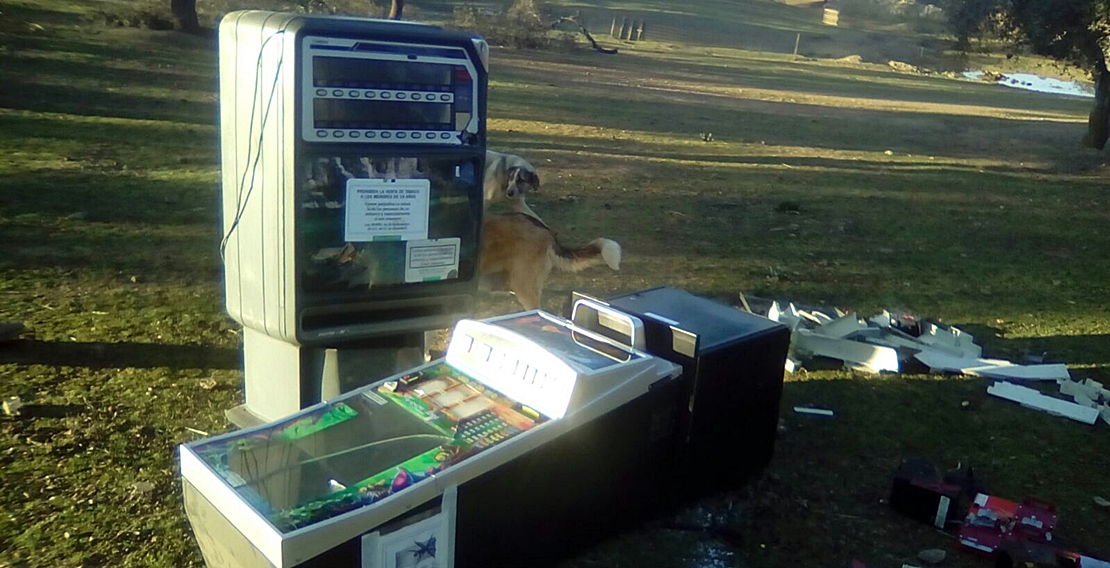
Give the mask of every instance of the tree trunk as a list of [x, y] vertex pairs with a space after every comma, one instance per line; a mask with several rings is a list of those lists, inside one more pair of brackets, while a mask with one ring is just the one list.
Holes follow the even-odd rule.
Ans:
[[1096, 63], [1095, 76], [1096, 85], [1095, 90], [1095, 104], [1090, 114], [1087, 134], [1084, 139], [1084, 146], [1103, 150], [1110, 136], [1110, 74], [1105, 60], [1101, 60]]
[[404, 7], [404, 0], [391, 0], [391, 6], [389, 14], [389, 19], [393, 20], [397, 20], [401, 19]]
[[196, 0], [171, 0], [171, 10], [174, 17], [180, 30], [190, 33], [195, 33], [199, 31], [200, 27], [196, 10]]

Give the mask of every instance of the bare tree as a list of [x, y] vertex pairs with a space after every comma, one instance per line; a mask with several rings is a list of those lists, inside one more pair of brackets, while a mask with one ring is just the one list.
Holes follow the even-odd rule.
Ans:
[[196, 0], [171, 0], [171, 11], [177, 23], [178, 28], [188, 33], [195, 33], [200, 31], [200, 27], [196, 9]]
[[393, 20], [397, 20], [401, 19], [405, 3], [405, 0], [391, 0], [391, 5], [389, 15], [389, 19]]

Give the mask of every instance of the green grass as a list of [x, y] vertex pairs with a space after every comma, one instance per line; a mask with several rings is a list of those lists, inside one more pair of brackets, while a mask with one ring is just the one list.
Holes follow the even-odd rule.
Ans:
[[[1106, 156], [1077, 146], [1086, 121], [1087, 101], [1038, 95], [940, 77], [899, 74], [884, 66], [802, 60], [760, 49], [655, 41], [623, 47], [620, 55], [494, 51], [490, 103], [490, 145], [523, 154], [539, 166], [544, 187], [529, 200], [568, 244], [607, 235], [626, 249], [621, 273], [598, 269], [550, 278], [545, 306], [558, 312], [571, 289], [602, 295], [667, 284], [735, 303], [739, 292], [868, 310], [902, 306], [967, 328], [997, 357], [1044, 351], [1080, 376], [1110, 381], [1109, 209]], [[22, 341], [0, 345], [0, 396], [18, 395], [33, 404], [21, 417], [0, 419], [0, 566], [190, 566], [202, 563], [184, 517], [174, 457], [175, 445], [227, 429], [222, 412], [239, 401], [240, 364], [238, 327], [224, 315], [219, 257], [215, 58], [211, 39], [98, 25], [94, 13], [108, 4], [0, 0], [0, 86], [0, 320], [23, 320], [30, 330]], [[833, 420], [784, 414], [784, 431], [768, 474], [746, 487], [709, 498], [676, 519], [658, 519], [568, 560], [565, 566], [840, 566], [853, 557], [892, 565], [929, 546], [947, 548], [956, 567], [984, 564], [929, 527], [899, 518], [881, 503], [900, 459], [925, 456], [944, 467], [971, 463], [1001, 496], [1041, 495], [1061, 506], [1060, 535], [1096, 551], [1110, 541], [1110, 522], [1090, 497], [1110, 494], [1106, 473], [1110, 433], [988, 398], [982, 380], [923, 376], [870, 377], [836, 370], [788, 377], [783, 405], [818, 404], [836, 410]], [[606, 10], [685, 11], [726, 24], [740, 20], [781, 33], [806, 26], [804, 11], [752, 0], [732, 3], [597, 5]], [[853, 49], [862, 36], [893, 49], [917, 49], [914, 39], [850, 29], [822, 32], [830, 52]], [[513, 300], [482, 297], [477, 316], [516, 310]], [[783, 202], [798, 204], [797, 214], [779, 212]], [[154, 483], [152, 492], [135, 489], [139, 480]]]

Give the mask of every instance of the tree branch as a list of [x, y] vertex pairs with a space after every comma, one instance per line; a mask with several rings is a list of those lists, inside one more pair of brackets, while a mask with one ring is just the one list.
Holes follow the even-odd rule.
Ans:
[[607, 48], [600, 46], [584, 26], [578, 21], [577, 17], [571, 16], [569, 17], [565, 16], [560, 18], [551, 24], [551, 28], [554, 28], [558, 25], [565, 22], [571, 23], [577, 26], [581, 32], [591, 44], [592, 48], [600, 53], [611, 54], [617, 54], [618, 50], [615, 48]]

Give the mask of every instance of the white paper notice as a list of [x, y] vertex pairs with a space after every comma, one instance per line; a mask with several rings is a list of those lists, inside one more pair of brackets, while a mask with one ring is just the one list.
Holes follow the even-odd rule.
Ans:
[[410, 240], [406, 245], [405, 282], [409, 283], [413, 282], [434, 281], [458, 277], [460, 241], [459, 237], [425, 240]]
[[347, 181], [347, 191], [345, 225], [345, 240], [349, 242], [362, 242], [388, 240], [427, 240], [430, 186], [430, 181], [425, 179], [352, 179]]

